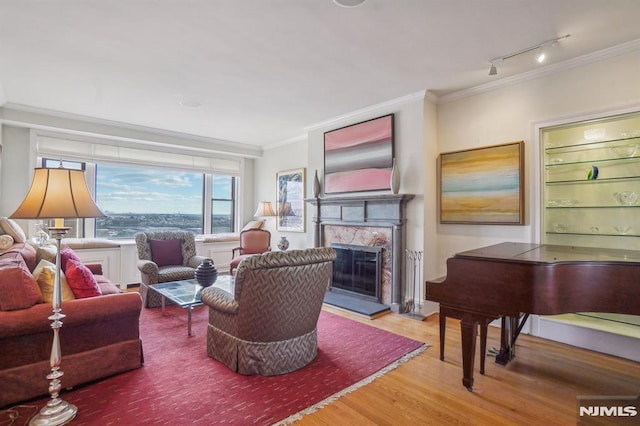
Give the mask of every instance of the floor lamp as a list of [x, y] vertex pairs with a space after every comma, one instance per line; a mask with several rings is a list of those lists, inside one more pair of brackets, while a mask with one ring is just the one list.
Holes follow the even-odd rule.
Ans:
[[62, 326], [61, 320], [66, 316], [62, 314], [61, 281], [61, 261], [60, 248], [62, 238], [70, 228], [64, 226], [64, 218], [80, 218], [101, 217], [105, 216], [95, 204], [90, 194], [85, 181], [84, 171], [61, 168], [36, 168], [30, 190], [22, 203], [10, 218], [20, 219], [55, 219], [55, 226], [48, 228], [51, 235], [56, 241], [57, 248], [56, 263], [56, 272], [53, 291], [52, 308], [53, 314], [47, 318], [52, 321], [53, 341], [50, 360], [51, 372], [46, 377], [49, 381], [49, 391], [51, 398], [48, 402], [30, 422], [32, 426], [53, 425], [63, 425], [72, 420], [77, 414], [77, 407], [62, 400], [58, 397], [62, 387], [60, 377], [64, 375], [60, 368], [62, 356], [60, 347], [59, 330]]

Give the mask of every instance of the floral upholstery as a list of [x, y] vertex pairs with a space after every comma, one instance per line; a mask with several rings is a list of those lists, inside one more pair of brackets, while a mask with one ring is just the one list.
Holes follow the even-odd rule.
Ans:
[[[143, 298], [145, 308], [156, 307], [161, 305], [161, 296], [154, 291], [149, 291], [149, 286], [160, 283], [194, 278], [195, 268], [208, 257], [196, 255], [195, 237], [193, 233], [184, 231], [165, 231], [161, 232], [148, 232], [136, 233], [135, 238], [138, 254], [138, 261], [137, 266], [141, 273], [141, 279], [140, 292]], [[180, 240], [183, 263], [182, 265], [173, 265], [159, 266], [153, 261], [150, 240]]]
[[325, 293], [330, 283], [335, 252], [332, 248], [312, 248], [282, 252], [268, 252], [264, 254], [251, 256], [241, 262], [237, 270], [233, 295], [219, 288], [211, 287], [204, 289], [201, 296], [203, 303], [209, 306], [209, 322], [207, 336], [207, 350], [209, 356], [220, 361], [236, 372], [248, 375], [273, 375], [287, 373], [303, 367], [313, 360], [317, 353], [317, 324]]

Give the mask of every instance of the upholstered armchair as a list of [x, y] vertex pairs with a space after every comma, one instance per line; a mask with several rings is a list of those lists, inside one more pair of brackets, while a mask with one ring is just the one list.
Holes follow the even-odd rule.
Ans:
[[236, 247], [232, 250], [232, 259], [230, 263], [230, 272], [232, 275], [242, 260], [249, 256], [256, 254], [261, 254], [271, 250], [270, 243], [271, 235], [269, 231], [262, 229], [251, 228], [253, 229], [247, 229], [240, 232], [240, 246]]
[[302, 368], [317, 356], [317, 324], [326, 291], [330, 283], [335, 250], [326, 247], [282, 252], [269, 252], [247, 258], [238, 266], [233, 295], [217, 287], [205, 287], [200, 298], [209, 307], [209, 321], [207, 333], [207, 354], [220, 361], [232, 370], [245, 375], [274, 375], [286, 373]]
[[149, 287], [159, 283], [194, 278], [195, 269], [206, 257], [196, 255], [195, 238], [194, 233], [183, 231], [166, 231], [162, 232], [143, 232], [135, 234], [135, 238], [138, 254], [138, 261], [137, 266], [141, 273], [141, 280], [140, 291], [146, 308], [161, 306], [161, 296], [154, 291], [149, 291]]

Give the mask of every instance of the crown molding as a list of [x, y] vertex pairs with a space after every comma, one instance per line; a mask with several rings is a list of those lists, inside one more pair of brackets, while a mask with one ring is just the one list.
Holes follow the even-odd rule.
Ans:
[[356, 119], [364, 115], [378, 112], [382, 109], [389, 109], [420, 100], [424, 100], [426, 99], [432, 102], [437, 97], [424, 89], [404, 96], [366, 107], [358, 110], [352, 111], [346, 114], [321, 122], [305, 127], [304, 130], [308, 132], [311, 131], [332, 126], [343, 121]]
[[0, 122], [18, 127], [22, 127], [102, 138], [149, 144], [168, 145], [185, 149], [198, 150], [205, 150], [209, 152], [239, 157], [257, 158], [262, 156], [262, 149], [255, 146], [224, 140], [142, 126], [51, 110], [12, 103], [7, 103], [0, 109]]
[[306, 142], [308, 138], [307, 133], [303, 133], [296, 136], [279, 141], [274, 142], [267, 144], [263, 146], [263, 150], [268, 150], [295, 143]]
[[485, 93], [504, 87], [507, 87], [518, 83], [532, 80], [574, 68], [620, 56], [640, 50], [640, 39], [638, 39], [588, 54], [527, 72], [495, 81], [441, 96], [438, 100], [439, 105], [467, 97]]

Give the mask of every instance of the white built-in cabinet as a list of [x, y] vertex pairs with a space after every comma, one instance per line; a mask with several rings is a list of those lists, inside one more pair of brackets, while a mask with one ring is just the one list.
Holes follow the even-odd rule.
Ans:
[[[540, 128], [541, 156], [541, 241], [550, 244], [635, 250], [640, 250], [640, 113], [636, 112]], [[541, 318], [540, 329], [541, 336], [633, 359], [640, 360], [640, 354], [633, 354], [640, 337], [640, 316], [599, 313], [583, 313], [578, 315], [572, 314]]]

